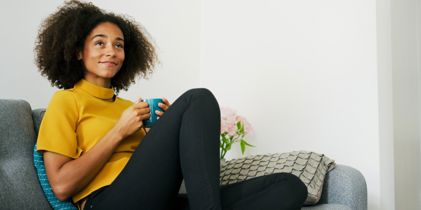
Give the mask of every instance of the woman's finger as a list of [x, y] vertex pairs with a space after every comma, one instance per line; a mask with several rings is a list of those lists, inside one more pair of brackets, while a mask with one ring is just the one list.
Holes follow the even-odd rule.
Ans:
[[146, 120], [150, 118], [150, 116], [149, 111], [148, 113], [141, 115], [141, 119], [144, 120]]
[[162, 98], [164, 103], [168, 106], [170, 106], [170, 102], [165, 98]]
[[160, 117], [162, 117], [164, 114], [164, 112], [157, 110], [156, 109], [155, 114], [158, 115]]
[[137, 103], [136, 103], [132, 106], [136, 109], [143, 109], [149, 106], [148, 103], [144, 102], [139, 102]]
[[148, 108], [141, 108], [143, 109], [139, 109], [139, 113], [143, 115], [145, 114], [149, 114], [151, 110]]
[[165, 111], [169, 108], [170, 104], [168, 100], [166, 98], [162, 98], [163, 102], [164, 103], [159, 103], [158, 106]]

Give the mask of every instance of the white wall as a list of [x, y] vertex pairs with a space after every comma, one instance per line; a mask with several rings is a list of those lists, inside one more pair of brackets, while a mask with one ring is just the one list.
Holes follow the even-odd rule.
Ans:
[[391, 0], [392, 55], [394, 110], [394, 138], [396, 198], [396, 209], [421, 209], [420, 188], [419, 180], [421, 167], [420, 162], [420, 96], [420, 68], [419, 64], [420, 60], [420, 28], [419, 23], [419, 1], [411, 0]]
[[369, 209], [380, 209], [380, 156], [378, 94], [376, 12], [376, 1], [359, 0], [337, 1], [333, 0], [315, 1], [281, 1], [277, 0], [259, 1], [235, 1], [213, 0], [203, 2], [202, 24], [201, 84], [214, 90], [221, 104], [235, 108], [249, 119], [256, 130], [253, 144], [258, 145], [251, 153], [281, 152], [304, 149], [326, 154], [340, 164], [350, 165], [362, 171], [368, 183]]
[[[418, 82], [417, 86], [418, 86], [417, 90], [418, 94], [418, 103], [421, 103], [421, 78], [419, 74], [420, 74], [421, 70], [421, 58], [420, 60], [421, 54], [421, 1], [417, 0], [415, 3], [416, 13], [416, 22], [415, 22], [417, 42], [416, 44], [417, 48], [417, 56], [416, 58], [417, 62], [417, 66], [416, 66], [418, 74]], [[420, 160], [417, 165], [418, 167], [418, 176], [414, 178], [416, 179], [413, 181], [419, 184], [416, 186], [418, 190], [417, 195], [418, 195], [416, 200], [417, 202], [417, 207], [421, 209], [421, 182], [420, 184], [421, 169]], [[418, 129], [419, 135], [418, 133], [419, 141], [418, 139], [419, 144], [419, 148], [421, 152], [421, 137], [420, 139], [421, 133], [420, 135], [421, 129], [421, 113], [420, 109], [417, 109], [418, 113]]]
[[34, 63], [34, 56], [33, 52], [35, 40], [41, 22], [49, 13], [55, 9], [59, 2], [52, 1], [48, 3], [33, 1], [16, 0], [18, 1], [2, 1], [0, 4], [0, 39], [3, 43], [0, 52], [0, 63], [2, 63], [0, 70], [0, 98], [24, 99], [30, 102], [34, 108], [43, 107], [48, 103], [50, 97], [54, 90], [50, 85], [48, 81], [40, 76]]
[[[134, 1], [124, 0], [118, 1], [108, 0], [92, 1], [101, 8], [121, 14], [127, 14], [142, 24], [152, 37], [157, 47], [160, 61], [154, 74], [147, 80], [138, 80], [136, 85], [132, 86], [128, 92], [121, 92], [120, 96], [133, 100], [139, 97], [167, 97], [172, 100], [189, 88], [199, 86], [200, 48], [200, 1], [190, 0], [167, 1], [163, 0], [147, 1]], [[34, 63], [33, 48], [38, 29], [43, 19], [53, 12], [63, 2], [57, 1], [31, 1], [17, 0], [0, 3], [0, 38], [3, 44], [0, 53], [0, 61], [3, 65], [0, 69], [1, 74], [0, 81], [0, 98], [26, 99], [35, 108], [45, 107], [56, 88], [52, 88], [47, 80], [40, 76]]]
[[[380, 161], [380, 209], [395, 209], [395, 191], [394, 144], [394, 131], [393, 86], [392, 58], [391, 17], [391, 0], [379, 0], [377, 3], [377, 59], [378, 65], [379, 113], [379, 127]], [[406, 209], [404, 208], [396, 208], [399, 209]]]

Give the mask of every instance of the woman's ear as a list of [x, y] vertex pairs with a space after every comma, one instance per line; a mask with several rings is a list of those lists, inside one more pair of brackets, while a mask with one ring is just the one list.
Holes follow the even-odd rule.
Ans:
[[77, 55], [77, 60], [82, 60], [82, 53], [80, 50]]

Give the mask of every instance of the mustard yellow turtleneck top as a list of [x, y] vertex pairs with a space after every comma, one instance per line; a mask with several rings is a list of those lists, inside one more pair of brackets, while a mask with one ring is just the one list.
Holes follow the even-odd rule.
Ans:
[[[124, 110], [134, 103], [116, 96], [114, 101], [114, 90], [95, 85], [85, 80], [80, 80], [73, 88], [64, 90], [57, 91], [53, 96], [48, 106], [40, 127], [37, 143], [37, 147], [39, 151], [51, 151], [74, 159], [78, 158], [91, 149], [115, 124]], [[73, 202], [76, 203], [98, 189], [104, 186], [110, 185], [123, 169], [145, 134], [143, 130], [140, 130], [128, 137], [116, 148], [115, 152], [94, 179], [82, 190], [73, 196]]]

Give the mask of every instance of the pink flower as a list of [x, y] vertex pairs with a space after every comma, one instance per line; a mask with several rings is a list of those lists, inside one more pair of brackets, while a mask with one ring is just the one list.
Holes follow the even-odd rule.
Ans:
[[237, 115], [236, 111], [230, 108], [225, 107], [221, 107], [221, 134], [226, 133], [230, 136], [235, 136], [237, 131], [237, 123], [240, 122], [244, 125], [244, 135], [250, 134], [253, 131], [251, 125], [243, 116]]
[[240, 143], [240, 147], [243, 155], [247, 146], [254, 146], [245, 141], [245, 136], [249, 134], [253, 131], [252, 127], [248, 121], [244, 117], [239, 115], [231, 108], [221, 107], [221, 122], [220, 145], [220, 158], [223, 159], [225, 155], [231, 148], [232, 144], [236, 143]]
[[241, 116], [237, 116], [236, 119], [236, 121], [240, 121], [244, 126], [244, 134], [247, 135], [253, 133], [253, 129], [251, 125], [245, 118]]

